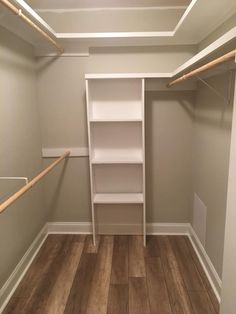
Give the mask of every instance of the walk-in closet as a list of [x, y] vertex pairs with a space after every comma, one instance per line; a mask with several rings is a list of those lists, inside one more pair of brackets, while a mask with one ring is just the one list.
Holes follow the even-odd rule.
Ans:
[[236, 83], [235, 79], [236, 59], [236, 0], [125, 0], [0, 0], [0, 313], [9, 314], [236, 314], [236, 141]]

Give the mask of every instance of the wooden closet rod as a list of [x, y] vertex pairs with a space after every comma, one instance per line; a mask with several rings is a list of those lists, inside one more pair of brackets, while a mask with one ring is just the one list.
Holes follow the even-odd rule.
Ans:
[[236, 54], [236, 50], [234, 50], [222, 56], [213, 60], [198, 68], [174, 80], [167, 84], [167, 87], [170, 87], [175, 84], [185, 80], [189, 78], [197, 75], [202, 72], [214, 67], [215, 66], [227, 61], [231, 59], [235, 58]]
[[45, 169], [41, 172], [35, 177], [27, 184], [10, 197], [0, 205], [0, 213], [1, 213], [9, 206], [14, 202], [26, 192], [30, 189], [40, 180], [47, 174], [59, 163], [68, 156], [70, 155], [70, 151], [66, 151], [64, 154], [55, 161], [52, 163]]
[[22, 14], [22, 10], [15, 7], [12, 3], [7, 0], [0, 0], [0, 4], [1, 3], [11, 11], [17, 15], [25, 22], [28, 24], [43, 36], [57, 48], [60, 53], [63, 53], [64, 49], [52, 38], [44, 31], [32, 21], [23, 13]]

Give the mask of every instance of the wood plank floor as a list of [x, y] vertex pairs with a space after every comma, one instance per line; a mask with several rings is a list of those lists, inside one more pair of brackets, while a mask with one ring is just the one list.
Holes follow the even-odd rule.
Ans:
[[211, 287], [188, 238], [184, 236], [148, 236], [146, 249], [142, 246], [142, 236], [100, 236], [97, 247], [92, 246], [92, 237], [84, 235], [49, 235], [31, 266], [18, 287], [3, 313], [14, 314], [32, 313], [51, 314], [72, 313], [83, 314], [178, 314], [184, 313], [204, 314], [219, 313], [219, 305]]

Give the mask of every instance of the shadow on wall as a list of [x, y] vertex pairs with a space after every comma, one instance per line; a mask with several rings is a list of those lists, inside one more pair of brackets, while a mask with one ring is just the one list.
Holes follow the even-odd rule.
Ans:
[[195, 93], [192, 91], [168, 91], [146, 92], [145, 96], [146, 108], [145, 112], [146, 116], [146, 163], [147, 219], [148, 222], [157, 222], [182, 223], [190, 221], [190, 217], [193, 199], [192, 180], [192, 149]]
[[[197, 101], [198, 105], [195, 111], [195, 122], [203, 125], [207, 125], [210, 127], [219, 128], [227, 130], [231, 130], [232, 124], [232, 117], [234, 93], [234, 84], [235, 76], [233, 72], [231, 72], [222, 74], [222, 78], [225, 75], [224, 84], [219, 84], [221, 75], [215, 76], [205, 80], [208, 85], [209, 83], [210, 88], [203, 83], [199, 81], [198, 84], [198, 90], [201, 90], [201, 94], [197, 96]], [[211, 90], [211, 87], [217, 91]]]
[[41, 61], [36, 64], [38, 64], [37, 67], [37, 73], [38, 75], [43, 73], [45, 69], [47, 69], [50, 65], [54, 63], [61, 58], [60, 57], [59, 55], [57, 56], [55, 56], [51, 58], [39, 58], [40, 60]]

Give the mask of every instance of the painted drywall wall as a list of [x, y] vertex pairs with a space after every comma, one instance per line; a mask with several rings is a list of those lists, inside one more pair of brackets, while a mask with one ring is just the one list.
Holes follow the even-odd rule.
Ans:
[[[179, 65], [191, 57], [195, 51], [195, 47], [169, 47], [91, 49], [89, 57], [42, 58], [38, 58], [38, 69], [37, 92], [41, 119], [43, 147], [87, 147], [87, 136], [85, 94], [85, 84], [84, 73], [136, 72], [164, 72], [172, 71]], [[146, 121], [147, 143], [147, 168], [150, 178], [146, 177], [149, 184], [148, 206], [147, 217], [148, 221], [169, 222], [189, 222], [189, 205], [191, 201], [190, 190], [191, 182], [185, 183], [190, 179], [189, 169], [186, 171], [186, 164], [189, 165], [191, 153], [189, 149], [192, 126], [190, 109], [193, 98], [190, 92], [184, 93], [171, 93], [167, 92], [159, 95], [152, 93], [146, 95], [146, 113], [147, 117]], [[59, 178], [61, 174], [60, 168], [48, 176], [45, 187], [45, 198], [48, 207], [52, 209], [51, 221], [90, 221], [89, 179], [88, 158], [70, 158], [65, 167], [63, 180]], [[155, 158], [160, 161], [161, 166], [169, 165], [168, 177], [163, 169], [156, 165]], [[162, 171], [157, 180], [152, 174], [152, 166], [156, 167], [155, 172]], [[170, 123], [164, 123], [163, 119], [169, 119]], [[161, 195], [155, 191], [161, 187]], [[44, 165], [48, 164], [51, 160], [45, 160]], [[178, 183], [178, 191], [173, 189]], [[172, 157], [176, 155], [176, 163]], [[175, 146], [171, 141], [175, 139]], [[182, 193], [186, 187], [186, 194]]]
[[[38, 109], [36, 103], [36, 84], [35, 62], [32, 47], [4, 29], [0, 28], [0, 140], [0, 176], [24, 176], [31, 178], [37, 174], [42, 168], [41, 147], [41, 137], [39, 125], [39, 118]], [[1, 254], [0, 263], [0, 289], [20, 260], [46, 221], [46, 213], [42, 201], [42, 186], [39, 184], [6, 210], [0, 214], [0, 250]], [[23, 183], [11, 182], [12, 183], [2, 181], [0, 195], [1, 198], [19, 187]]]
[[234, 27], [236, 26], [236, 14], [234, 14], [222, 24], [214, 31], [203, 40], [199, 43], [198, 47], [199, 51], [200, 51], [209, 45], [223, 35], [228, 31]]
[[[205, 248], [220, 277], [222, 276], [222, 267], [224, 240], [227, 188], [227, 184], [229, 168], [229, 158], [231, 133], [232, 111], [233, 106], [232, 102], [229, 104], [218, 96], [206, 86], [199, 82], [196, 95], [195, 116], [194, 139], [194, 151], [193, 149], [194, 162], [193, 166], [194, 172], [194, 191], [207, 207], [206, 236], [206, 244]], [[207, 79], [207, 82], [213, 86], [218, 91], [227, 98], [230, 84], [230, 80], [234, 81], [234, 75], [231, 75], [231, 71], [227, 73]], [[233, 85], [230, 93], [233, 100]]]
[[74, 33], [83, 32], [90, 32], [94, 33], [99, 32], [122, 32], [126, 31], [131, 32], [142, 31], [173, 31], [178, 22], [183, 14], [185, 9], [181, 9], [157, 10], [153, 9], [137, 10], [91, 10], [52, 12], [54, 11], [48, 12], [47, 11], [39, 12], [40, 16], [57, 32], [61, 33], [62, 32]]
[[[228, 188], [227, 201], [226, 221], [225, 230], [225, 242], [223, 262], [223, 275], [222, 298], [220, 312], [222, 314], [235, 314], [236, 302], [235, 294], [236, 288], [236, 267], [235, 269], [236, 261], [236, 240], [235, 242], [236, 234], [235, 230], [236, 212], [235, 210], [236, 206], [236, 195], [235, 191], [236, 181], [236, 113], [234, 109], [233, 119], [233, 123], [231, 139], [230, 159], [229, 168]], [[236, 107], [236, 97], [234, 103], [234, 108]], [[236, 85], [235, 88], [236, 91]]]
[[147, 208], [147, 220], [150, 222], [160, 222], [181, 223], [190, 221], [190, 211], [193, 202], [192, 183], [192, 147], [193, 129], [194, 93], [190, 91], [166, 91], [164, 92], [150, 92], [146, 93], [146, 170]]

